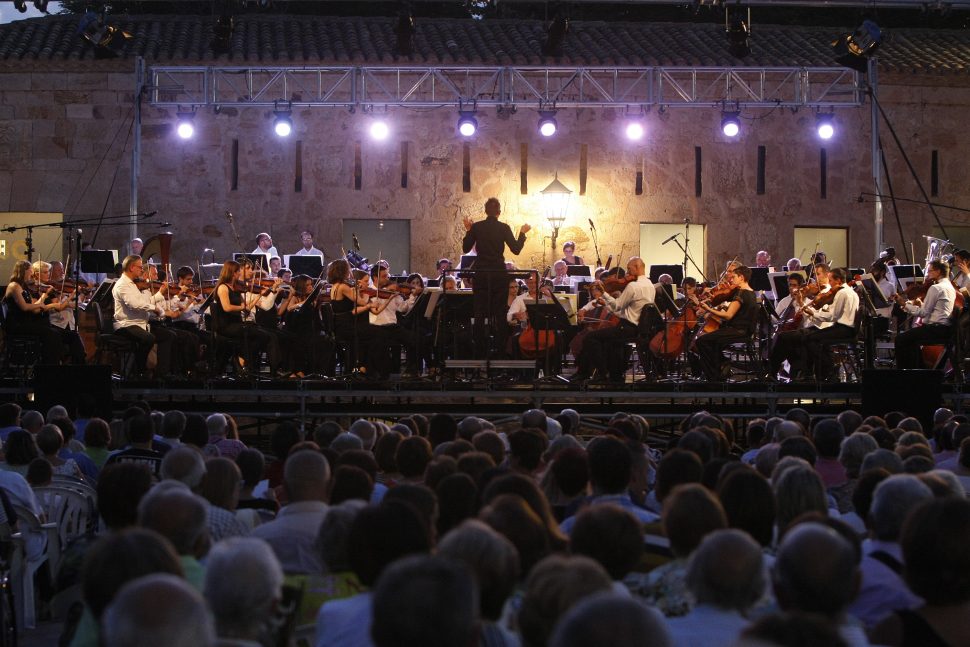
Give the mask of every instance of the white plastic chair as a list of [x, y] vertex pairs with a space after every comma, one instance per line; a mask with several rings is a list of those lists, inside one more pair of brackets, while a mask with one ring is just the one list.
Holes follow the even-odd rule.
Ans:
[[[95, 496], [88, 493], [83, 488], [72, 485], [64, 485], [60, 482], [54, 482], [49, 486], [34, 488], [34, 492], [47, 520], [57, 524], [61, 548], [65, 547], [73, 540], [96, 528], [98, 520]], [[60, 563], [51, 563], [52, 575], [56, 575]]]
[[[36, 628], [36, 616], [34, 586], [34, 575], [46, 560], [56, 565], [60, 558], [60, 542], [57, 524], [52, 522], [43, 523], [31, 510], [18, 505], [14, 505], [18, 517], [19, 531], [13, 535], [14, 549], [11, 559], [11, 577], [16, 597], [16, 612], [18, 627], [26, 629]], [[41, 536], [47, 541], [43, 554], [31, 560], [27, 552], [27, 545], [31, 535]]]

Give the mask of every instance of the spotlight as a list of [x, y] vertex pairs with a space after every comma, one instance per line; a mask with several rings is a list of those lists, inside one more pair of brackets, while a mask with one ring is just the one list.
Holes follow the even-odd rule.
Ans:
[[282, 101], [277, 101], [274, 106], [274, 130], [277, 136], [282, 137], [288, 137], [292, 131], [292, 112], [290, 102]]
[[194, 135], [194, 122], [195, 112], [177, 112], [178, 123], [177, 121], [176, 131], [179, 137], [184, 140], [191, 139]]
[[14, 0], [13, 3], [14, 7], [21, 13], [26, 13], [27, 9], [27, 4], [26, 0]]
[[556, 110], [540, 110], [539, 113], [540, 116], [538, 124], [538, 129], [540, 134], [545, 137], [551, 137], [557, 132], [558, 126], [555, 118]]
[[818, 137], [824, 140], [828, 140], [832, 138], [834, 134], [834, 115], [830, 113], [823, 114], [821, 113], [816, 116], [816, 125]]
[[556, 15], [547, 30], [546, 38], [542, 46], [542, 54], [546, 56], [560, 56], [562, 53], [562, 49], [564, 41], [569, 29], [569, 20], [561, 10]]
[[632, 119], [627, 122], [625, 129], [625, 133], [628, 139], [636, 141], [641, 139], [645, 133], [645, 130], [642, 121], [639, 119]]
[[723, 134], [728, 137], [736, 137], [740, 131], [740, 123], [739, 112], [735, 111], [736, 112], [723, 112], [722, 115], [721, 126]]
[[729, 45], [729, 52], [734, 56], [738, 58], [743, 58], [751, 53], [750, 40], [750, 7], [747, 11], [747, 16], [745, 20], [744, 10], [740, 7], [731, 8], [725, 7], [725, 20], [726, 34]]
[[372, 138], [379, 141], [383, 141], [389, 136], [390, 130], [388, 125], [384, 120], [378, 119], [373, 122], [370, 127], [370, 134]]
[[465, 137], [471, 137], [477, 132], [478, 124], [477, 120], [475, 117], [475, 111], [459, 111], [460, 116], [458, 122], [458, 130], [461, 135]]
[[84, 39], [95, 46], [95, 57], [99, 59], [118, 57], [124, 48], [126, 40], [132, 39], [132, 35], [113, 25], [106, 24], [104, 14], [99, 15], [89, 9], [78, 23], [78, 34]]
[[851, 34], [844, 35], [830, 43], [836, 55], [836, 61], [840, 64], [863, 73], [867, 71], [868, 58], [877, 50], [882, 41], [881, 31], [877, 24], [870, 20], [866, 20]]

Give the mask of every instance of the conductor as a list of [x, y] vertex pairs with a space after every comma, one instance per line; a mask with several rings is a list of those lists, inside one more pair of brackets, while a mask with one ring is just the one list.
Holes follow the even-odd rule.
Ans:
[[[484, 203], [485, 219], [475, 222], [466, 217], [463, 221], [466, 232], [463, 241], [463, 250], [466, 254], [475, 248], [478, 253], [471, 270], [489, 270], [476, 273], [473, 282], [473, 308], [475, 320], [473, 333], [476, 346], [476, 355], [481, 358], [487, 354], [488, 339], [494, 339], [499, 353], [504, 352], [508, 329], [505, 316], [507, 309], [508, 277], [505, 271], [504, 249], [506, 245], [514, 255], [519, 255], [525, 243], [526, 233], [532, 228], [526, 223], [520, 227], [518, 236], [514, 237], [510, 225], [499, 221], [501, 206], [498, 198], [492, 197]], [[491, 335], [486, 335], [485, 325], [491, 326]]]

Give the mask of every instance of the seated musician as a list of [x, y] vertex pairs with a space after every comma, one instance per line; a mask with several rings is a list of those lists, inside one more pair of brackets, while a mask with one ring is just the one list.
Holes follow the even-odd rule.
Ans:
[[[4, 301], [7, 307], [5, 326], [6, 332], [12, 335], [23, 335], [37, 337], [41, 343], [42, 361], [46, 364], [58, 364], [65, 351], [65, 332], [51, 325], [48, 318], [49, 313], [63, 310], [69, 306], [68, 302], [48, 301], [47, 297], [52, 294], [52, 288], [36, 296], [30, 292], [35, 283], [35, 275], [30, 263], [24, 259], [16, 262], [4, 295]], [[81, 347], [80, 363], [84, 363], [83, 346]], [[72, 357], [77, 352], [72, 347]], [[67, 331], [75, 335], [74, 331]]]
[[390, 358], [391, 348], [402, 345], [408, 349], [407, 354], [409, 358], [414, 355], [407, 332], [399, 324], [397, 315], [405, 304], [405, 298], [390, 281], [388, 268], [378, 264], [372, 267], [370, 271], [371, 282], [377, 290], [376, 296], [372, 296], [369, 303], [369, 322], [375, 335], [374, 346], [373, 365], [370, 376], [380, 380], [385, 380], [400, 366], [394, 366]]
[[810, 320], [803, 316], [797, 316], [806, 302], [803, 290], [805, 285], [805, 279], [800, 273], [791, 273], [787, 276], [788, 294], [775, 304], [775, 312], [778, 318], [779, 332], [795, 330], [811, 325]]
[[887, 278], [888, 268], [885, 262], [881, 259], [873, 262], [869, 270], [875, 283], [886, 300], [890, 305], [876, 311], [879, 316], [890, 318], [892, 314], [892, 305], [897, 291], [895, 282], [891, 281]]
[[953, 253], [953, 262], [951, 270], [951, 277], [953, 282], [958, 289], [970, 289], [970, 251], [964, 249], [960, 249]]
[[562, 246], [563, 256], [561, 260], [563, 261], [568, 265], [583, 265], [584, 263], [582, 258], [575, 255], [575, 242], [571, 241], [565, 241]]
[[608, 379], [615, 382], [622, 382], [626, 367], [626, 343], [637, 338], [641, 311], [645, 305], [655, 303], [655, 288], [646, 273], [644, 262], [638, 257], [632, 257], [627, 264], [627, 275], [634, 278], [626, 284], [618, 299], [606, 293], [602, 283], [593, 284], [603, 291], [601, 299], [608, 309], [620, 317], [619, 325], [592, 332], [585, 337], [581, 354], [577, 359], [578, 371], [572, 378], [573, 382], [589, 379], [595, 371], [601, 379]]
[[855, 290], [845, 285], [846, 275], [844, 270], [837, 268], [828, 273], [826, 281], [828, 289], [820, 293], [835, 292], [830, 304], [818, 310], [809, 303], [802, 308], [811, 325], [806, 328], [779, 334], [769, 360], [769, 377], [775, 376], [786, 358], [791, 363], [793, 378], [797, 370], [813, 370], [819, 379], [831, 379], [834, 367], [831, 354], [823, 351], [823, 345], [852, 340], [856, 337], [855, 321], [859, 306], [859, 297]]
[[313, 255], [319, 255], [322, 263], [324, 260], [324, 255], [322, 251], [314, 247], [314, 235], [309, 231], [303, 231], [300, 236], [302, 245], [301, 248], [293, 254], [298, 256]]
[[314, 281], [309, 277], [300, 273], [292, 281], [292, 288], [283, 298], [278, 307], [277, 312], [283, 323], [283, 340], [287, 347], [286, 355], [289, 359], [290, 377], [304, 377], [310, 374], [333, 375], [334, 367], [333, 340], [322, 332], [322, 324], [319, 310], [316, 303], [306, 303], [314, 290]]
[[724, 379], [730, 375], [730, 365], [722, 355], [724, 349], [731, 344], [748, 340], [753, 333], [758, 307], [755, 295], [748, 283], [751, 276], [751, 268], [732, 262], [726, 275], [735, 291], [725, 310], [715, 309], [691, 295], [691, 300], [703, 310], [721, 321], [720, 327], [716, 330], [697, 337], [695, 341], [696, 358], [705, 377], [712, 381]]
[[370, 364], [370, 360], [364, 352], [375, 336], [368, 319], [370, 310], [369, 303], [370, 297], [364, 293], [369, 284], [369, 274], [361, 270], [351, 270], [349, 263], [344, 259], [336, 259], [328, 265], [327, 280], [330, 285], [331, 305], [334, 317], [334, 336], [337, 341], [346, 345], [350, 352], [350, 366], [344, 369]]
[[941, 261], [931, 261], [928, 266], [926, 281], [931, 283], [924, 299], [906, 300], [903, 295], [897, 294], [894, 298], [908, 314], [922, 318], [922, 325], [913, 327], [896, 335], [895, 354], [897, 368], [913, 369], [920, 368], [920, 349], [921, 345], [947, 344], [951, 335], [952, 316], [956, 294], [955, 289], [949, 279], [949, 267]]
[[425, 289], [424, 277], [417, 273], [413, 273], [408, 276], [407, 283], [410, 288], [410, 294], [398, 308], [399, 315], [398, 320], [409, 341], [404, 376], [416, 376], [422, 374], [422, 367], [426, 366], [430, 371], [433, 367], [432, 360], [431, 320], [424, 316], [426, 301], [419, 307], [418, 302]]
[[191, 294], [194, 284], [195, 273], [190, 266], [181, 266], [176, 273], [176, 282], [177, 292], [173, 291], [165, 307], [173, 312], [177, 312], [178, 316], [168, 321], [166, 325], [176, 336], [173, 347], [174, 354], [173, 361], [187, 372], [194, 370], [200, 359], [202, 337], [199, 327], [201, 317], [198, 309], [204, 299], [201, 295]]
[[254, 309], [265, 296], [259, 292], [253, 293], [246, 281], [247, 269], [251, 270], [251, 264], [244, 265], [232, 260], [228, 260], [224, 263], [216, 284], [216, 295], [212, 302], [211, 311], [212, 322], [211, 331], [218, 335], [238, 342], [241, 347], [242, 358], [241, 364], [255, 367], [260, 353], [266, 350], [271, 370], [275, 374], [278, 366], [279, 358], [279, 349], [274, 347], [276, 340], [266, 331], [257, 326], [250, 318]]
[[[507, 344], [507, 352], [511, 357], [523, 358], [522, 347], [523, 342], [529, 348], [540, 348], [536, 362], [542, 362], [546, 357], [545, 343], [547, 336], [540, 331], [538, 346], [535, 339], [519, 339], [523, 335], [534, 335], [533, 329], [529, 327], [527, 305], [538, 303], [556, 303], [551, 283], [544, 281], [542, 285], [538, 286], [535, 274], [530, 274], [526, 280], [527, 292], [517, 296], [512, 302], [505, 317], [513, 330], [513, 336], [509, 337]], [[553, 343], [547, 351], [552, 364], [550, 370], [555, 374], [561, 372], [561, 349], [558, 343]]]
[[[769, 357], [769, 378], [774, 379], [781, 370], [784, 363], [789, 363], [788, 376], [794, 378], [800, 374], [808, 373], [813, 367], [812, 357], [806, 355], [807, 345], [803, 336], [812, 328], [823, 329], [832, 326], [830, 322], [814, 322], [803, 313], [799, 325], [780, 326], [780, 330], [774, 337]], [[799, 285], [798, 298], [803, 304], [792, 311], [790, 316], [781, 316], [782, 321], [793, 319], [811, 299], [806, 293], [811, 289], [816, 291], [811, 294], [821, 294], [829, 291], [827, 266], [819, 265], [814, 268], [814, 279], [812, 284], [805, 283], [800, 274], [791, 273], [788, 277], [790, 290], [794, 275], [803, 280]]]
[[59, 260], [49, 263], [42, 261], [35, 261], [32, 266], [35, 275], [41, 285], [51, 285], [56, 293], [50, 293], [41, 301], [63, 303], [64, 307], [57, 307], [50, 310], [46, 316], [49, 324], [61, 332], [62, 341], [71, 357], [72, 364], [85, 364], [86, 354], [82, 340], [78, 333], [74, 315], [75, 292], [64, 292], [58, 295], [56, 291], [64, 284], [64, 265]]
[[572, 286], [572, 277], [568, 276], [568, 265], [563, 259], [555, 262], [553, 267], [554, 271], [554, 275], [551, 283], [555, 286]]
[[114, 303], [114, 317], [113, 326], [115, 334], [130, 338], [135, 343], [135, 367], [138, 372], [144, 373], [148, 356], [153, 346], [157, 344], [157, 354], [156, 375], [168, 375], [171, 367], [171, 350], [175, 337], [173, 333], [163, 328], [151, 330], [149, 320], [154, 315], [176, 317], [179, 313], [165, 309], [166, 299], [164, 287], [153, 295], [148, 289], [142, 290], [139, 284], [144, 284], [142, 276], [145, 272], [144, 262], [140, 256], [129, 255], [122, 263], [122, 274], [112, 288]]

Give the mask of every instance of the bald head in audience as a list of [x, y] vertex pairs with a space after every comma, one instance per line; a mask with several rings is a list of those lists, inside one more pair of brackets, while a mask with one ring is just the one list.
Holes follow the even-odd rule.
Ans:
[[330, 480], [330, 467], [325, 457], [317, 451], [303, 450], [293, 454], [285, 461], [283, 481], [291, 502], [308, 501], [326, 501], [328, 484]]

